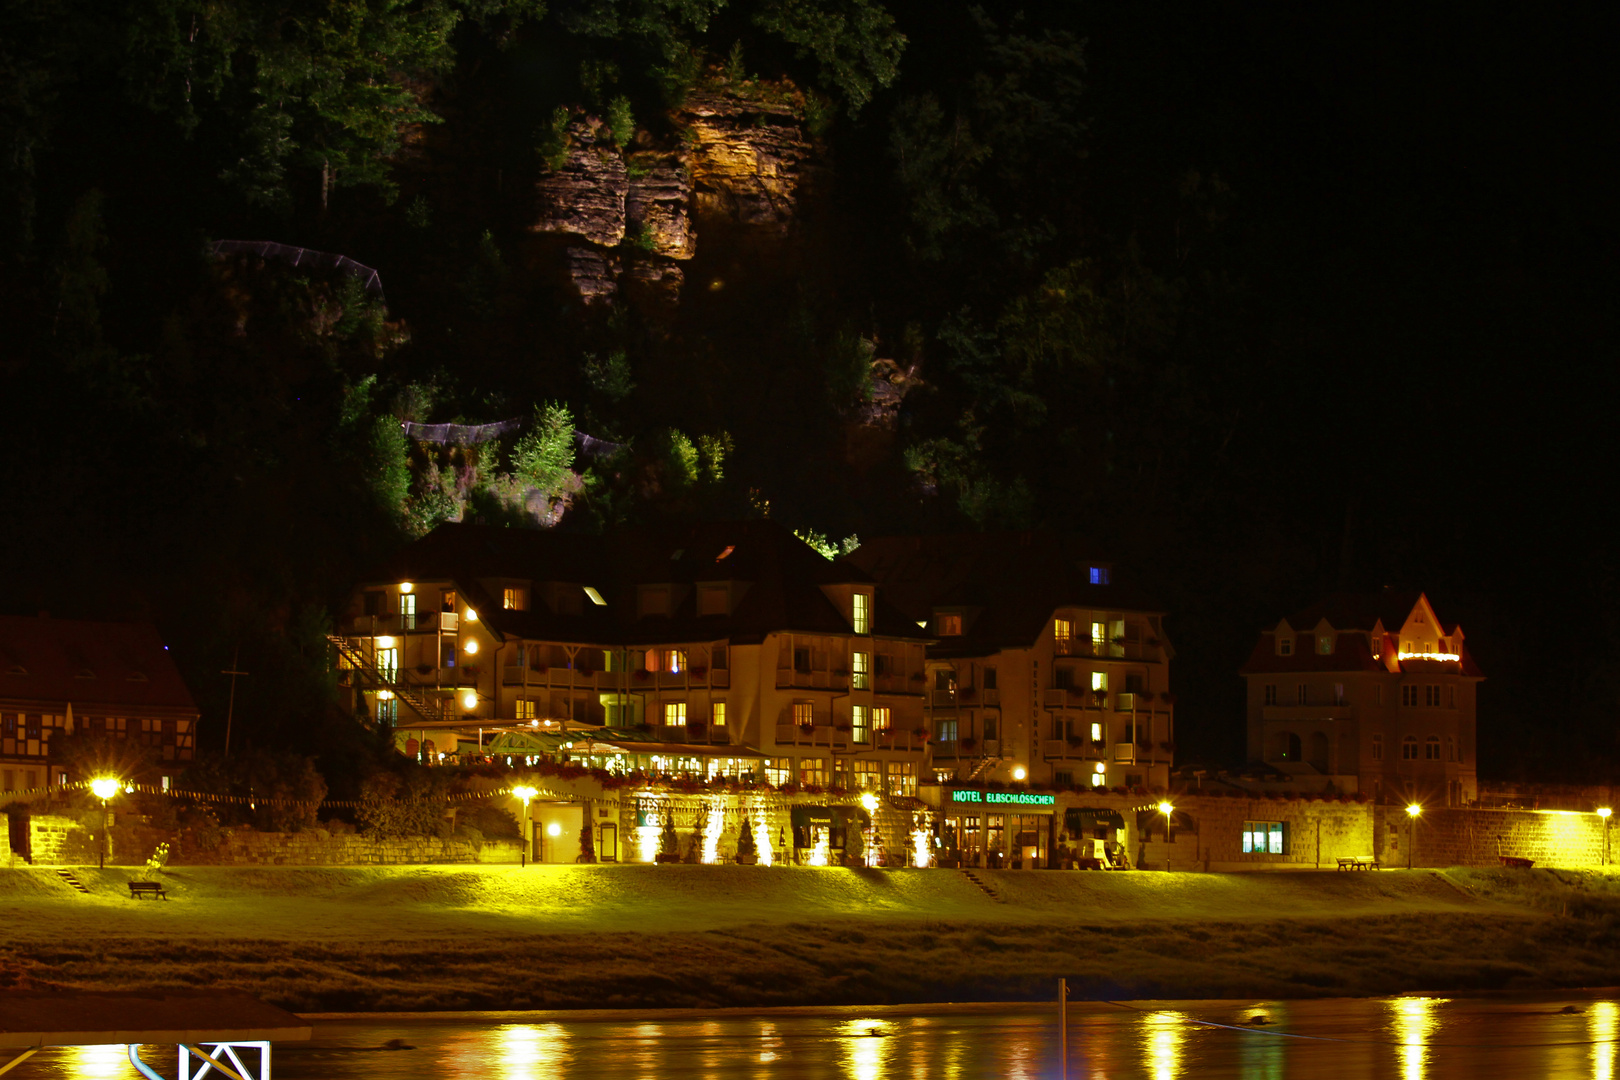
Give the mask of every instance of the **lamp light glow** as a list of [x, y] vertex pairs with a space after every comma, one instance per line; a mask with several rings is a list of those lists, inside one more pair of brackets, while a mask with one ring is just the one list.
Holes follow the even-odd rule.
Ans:
[[97, 777], [91, 781], [90, 788], [97, 797], [103, 800], [109, 799], [116, 795], [121, 786], [118, 779], [110, 777]]
[[871, 792], [867, 792], [862, 794], [859, 800], [864, 809], [871, 813], [875, 812], [878, 808], [880, 801], [877, 795]]
[[553, 822], [546, 827], [547, 835], [555, 838], [561, 835], [562, 831], [562, 827], [559, 823]]
[[1415, 818], [1421, 815], [1423, 807], [1419, 804], [1413, 803], [1406, 806], [1406, 812], [1410, 817]]
[[376, 639], [376, 646], [380, 649], [390, 649], [395, 647], [396, 643], [395, 639], [390, 636], [381, 636]]
[[1605, 806], [1597, 808], [1596, 813], [1601, 818], [1607, 819], [1612, 815], [1613, 811], [1610, 807]]
[[477, 640], [473, 638], [469, 638], [464, 642], [463, 647], [464, 651], [470, 655], [475, 655], [479, 648]]
[[462, 696], [462, 704], [465, 710], [470, 710], [475, 709], [477, 705], [477, 696], [475, 692], [470, 691]]
[[478, 616], [476, 611], [469, 607], [466, 612], [466, 621], [474, 623], [478, 621]]
[[531, 799], [538, 794], [538, 790], [531, 786], [516, 786], [511, 789], [511, 794], [519, 798], [527, 805]]
[[1023, 781], [1027, 775], [1027, 770], [1022, 766], [1016, 766], [1011, 773], [1015, 781]]
[[409, 594], [413, 592], [414, 587], [413, 583], [408, 581], [400, 583], [399, 590], [401, 594]]
[[1160, 813], [1168, 817], [1174, 812], [1175, 808], [1173, 804], [1167, 801], [1162, 801], [1157, 808]]

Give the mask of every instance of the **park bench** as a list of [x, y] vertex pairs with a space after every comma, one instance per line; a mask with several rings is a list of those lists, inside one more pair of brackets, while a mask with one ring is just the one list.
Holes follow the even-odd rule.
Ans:
[[1367, 870], [1374, 868], [1378, 865], [1375, 856], [1370, 855], [1341, 856], [1337, 858], [1337, 869], [1342, 871]]
[[136, 899], [148, 897], [167, 899], [166, 891], [161, 883], [155, 882], [129, 881], [129, 886], [131, 898]]

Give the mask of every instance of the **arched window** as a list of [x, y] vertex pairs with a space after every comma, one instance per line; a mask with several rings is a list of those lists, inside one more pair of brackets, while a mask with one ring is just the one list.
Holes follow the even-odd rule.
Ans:
[[1432, 735], [1426, 738], [1425, 749], [1425, 760], [1437, 761], [1440, 760], [1440, 740], [1438, 736]]
[[1418, 756], [1418, 746], [1416, 736], [1408, 735], [1402, 739], [1402, 760], [1415, 760]]

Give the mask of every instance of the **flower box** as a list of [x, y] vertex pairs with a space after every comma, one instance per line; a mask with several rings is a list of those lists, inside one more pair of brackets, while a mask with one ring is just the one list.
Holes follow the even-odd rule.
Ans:
[[708, 673], [708, 667], [699, 665], [701, 666], [694, 666], [689, 669], [689, 675], [695, 679], [702, 679], [706, 677]]

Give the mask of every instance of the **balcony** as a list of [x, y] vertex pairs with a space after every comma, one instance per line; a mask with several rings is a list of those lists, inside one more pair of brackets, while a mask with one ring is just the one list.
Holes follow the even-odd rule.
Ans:
[[929, 692], [928, 699], [930, 705], [935, 708], [955, 708], [958, 700], [958, 694], [956, 690], [948, 689], [934, 689]]
[[1055, 642], [1054, 656], [1060, 657], [1134, 660], [1145, 662], [1159, 662], [1162, 658], [1161, 646], [1149, 642], [1128, 640], [1121, 642], [1100, 642], [1089, 639], [1072, 639]]
[[851, 732], [839, 730], [830, 724], [822, 722], [818, 722], [811, 725], [808, 729], [800, 725], [780, 723], [776, 725], [776, 745], [781, 746], [796, 746], [827, 747], [837, 749], [845, 748], [849, 745]]

